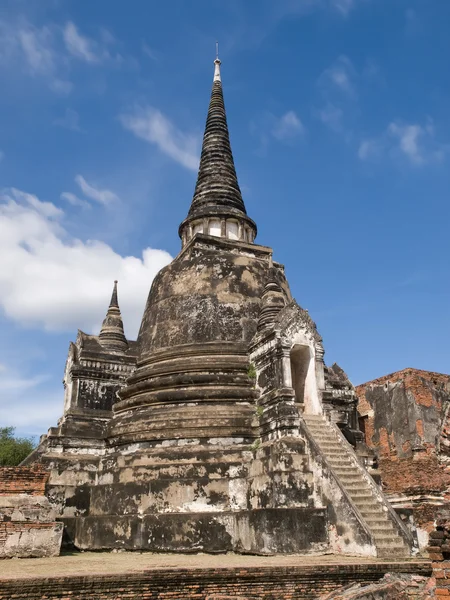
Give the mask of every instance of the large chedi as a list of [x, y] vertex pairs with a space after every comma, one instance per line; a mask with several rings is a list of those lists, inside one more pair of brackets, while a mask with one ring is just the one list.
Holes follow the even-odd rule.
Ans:
[[322, 340], [310, 315], [292, 299], [283, 266], [272, 260], [272, 248], [255, 244], [256, 224], [246, 213], [233, 162], [222, 91], [220, 62], [217, 58], [196, 187], [190, 210], [178, 229], [183, 244], [179, 255], [157, 275], [150, 290], [137, 342], [125, 340], [116, 289], [99, 337], [79, 333], [76, 343], [71, 345], [65, 374], [66, 400], [59, 426], [51, 429], [29, 461], [43, 462], [51, 470], [47, 496], [60, 511], [68, 540], [81, 549], [146, 549], [156, 551], [253, 552], [257, 553], [330, 551], [366, 555], [409, 555], [412, 538], [361, 463], [352, 446], [362, 449], [357, 423], [355, 391], [339, 366], [325, 367]]

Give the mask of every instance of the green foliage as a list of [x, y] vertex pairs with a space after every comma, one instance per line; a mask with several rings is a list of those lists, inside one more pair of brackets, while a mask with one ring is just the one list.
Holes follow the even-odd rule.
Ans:
[[255, 414], [259, 417], [261, 417], [263, 415], [264, 409], [262, 406], [258, 405], [255, 409]]
[[250, 379], [256, 379], [257, 373], [254, 365], [252, 364], [250, 364], [248, 368], [247, 374]]
[[251, 446], [251, 450], [254, 451], [258, 450], [261, 444], [261, 440], [259, 438], [254, 441], [254, 442]]
[[0, 430], [0, 466], [17, 466], [31, 453], [35, 446], [32, 440], [27, 438], [19, 438], [14, 436], [15, 427], [2, 427]]

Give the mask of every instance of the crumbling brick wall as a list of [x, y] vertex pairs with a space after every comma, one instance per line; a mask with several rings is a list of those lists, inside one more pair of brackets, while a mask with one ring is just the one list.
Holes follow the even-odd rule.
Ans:
[[62, 535], [63, 524], [55, 521], [55, 513], [44, 493], [49, 474], [41, 465], [30, 467], [6, 467], [0, 468], [0, 558], [11, 557], [46, 556], [53, 556], [59, 554]]
[[436, 508], [450, 500], [450, 375], [412, 369], [404, 369], [356, 387], [361, 428], [364, 432], [367, 445], [376, 451], [383, 489], [400, 506], [407, 506], [413, 509], [415, 520], [419, 528], [419, 540], [423, 549], [427, 542], [427, 534], [433, 530]]
[[431, 580], [431, 593], [430, 598], [435, 598], [443, 600], [450, 599], [450, 508], [447, 508], [439, 510], [436, 516], [436, 524], [435, 528], [430, 534], [428, 551], [429, 555], [432, 560], [433, 574]]
[[416, 571], [419, 577], [429, 575], [429, 566], [425, 563], [413, 565], [399, 562], [398, 564], [372, 563], [324, 565], [305, 565], [285, 567], [269, 567], [185, 569], [157, 569], [131, 573], [113, 573], [109, 575], [88, 575], [0, 580], [0, 600], [39, 600], [46, 599], [83, 600], [87, 598], [94, 600], [148, 600], [152, 599], [197, 600], [317, 600], [332, 591], [356, 582], [366, 584], [378, 581], [384, 577], [387, 567], [398, 573]]
[[42, 496], [45, 494], [45, 487], [49, 477], [49, 473], [42, 465], [36, 465], [32, 467], [4, 467], [0, 468], [0, 495], [22, 494], [26, 494]]

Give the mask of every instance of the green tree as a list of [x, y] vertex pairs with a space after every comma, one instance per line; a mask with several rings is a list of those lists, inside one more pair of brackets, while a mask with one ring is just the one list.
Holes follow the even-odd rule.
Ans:
[[35, 446], [32, 440], [28, 438], [22, 438], [14, 436], [15, 428], [13, 427], [2, 427], [0, 430], [0, 466], [15, 466], [19, 464], [31, 453]]

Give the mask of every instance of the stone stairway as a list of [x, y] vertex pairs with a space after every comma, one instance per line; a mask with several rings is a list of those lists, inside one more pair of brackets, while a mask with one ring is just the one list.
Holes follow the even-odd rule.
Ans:
[[403, 558], [411, 555], [410, 549], [397, 530], [388, 514], [387, 506], [381, 497], [376, 494], [372, 486], [366, 478], [355, 454], [342, 437], [336, 426], [331, 425], [322, 415], [303, 415], [307, 428], [350, 498], [370, 530], [374, 538], [378, 557], [391, 558]]

